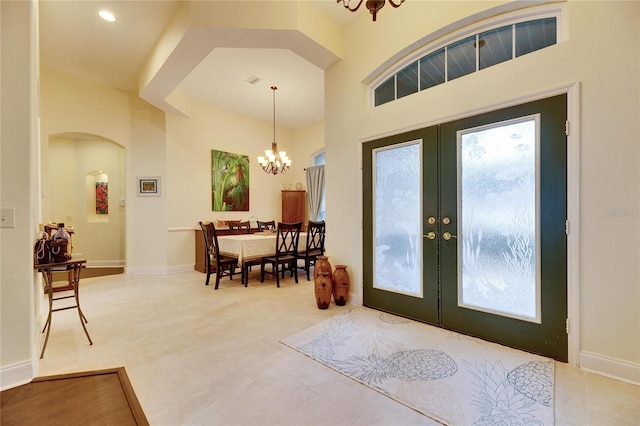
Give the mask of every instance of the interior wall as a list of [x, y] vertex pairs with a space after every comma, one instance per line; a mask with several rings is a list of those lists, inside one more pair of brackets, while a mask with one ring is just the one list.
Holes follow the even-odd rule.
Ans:
[[0, 228], [0, 346], [0, 383], [1, 389], [29, 382], [34, 377], [37, 366], [36, 352], [39, 348], [40, 334], [36, 324], [37, 300], [34, 295], [40, 289], [37, 274], [33, 268], [33, 246], [38, 228], [39, 213], [38, 180], [38, 72], [37, 6], [31, 1], [1, 1], [0, 7], [0, 111], [0, 207], [14, 209], [15, 227]]
[[[87, 259], [87, 266], [123, 266], [125, 257], [124, 215], [125, 187], [124, 175], [125, 163], [124, 149], [109, 141], [85, 135], [79, 140], [62, 137], [49, 137], [49, 175], [45, 179], [51, 183], [47, 199], [49, 206], [49, 217], [43, 217], [43, 222], [63, 222], [67, 226], [74, 226], [73, 253], [82, 253]], [[94, 186], [87, 187], [86, 182], [87, 175], [96, 171], [103, 171], [108, 177], [108, 193], [109, 209], [107, 215], [95, 215], [95, 196], [87, 191], [96, 191]]]
[[[636, 331], [640, 320], [639, 220], [640, 179], [638, 174], [640, 130], [638, 126], [639, 106], [639, 2], [592, 2], [570, 1], [565, 4], [568, 17], [568, 40], [553, 46], [375, 108], [369, 108], [366, 87], [361, 82], [389, 58], [427, 35], [458, 22], [468, 22], [474, 13], [491, 14], [489, 8], [499, 3], [475, 2], [406, 2], [398, 9], [383, 10], [374, 25], [365, 13], [345, 29], [345, 59], [327, 70], [325, 82], [326, 92], [327, 222], [332, 224], [331, 235], [345, 244], [332, 245], [333, 262], [350, 265], [356, 282], [361, 282], [363, 253], [360, 244], [349, 243], [362, 241], [361, 222], [361, 198], [353, 197], [354, 185], [361, 185], [360, 150], [361, 141], [449, 120], [454, 117], [547, 91], [572, 83], [580, 83], [579, 124], [572, 130], [579, 134], [580, 202], [580, 223], [575, 226], [580, 233], [579, 280], [580, 355], [595, 354], [604, 369], [619, 367], [635, 378], [640, 370], [640, 334]], [[361, 289], [355, 285], [360, 298]]]
[[325, 146], [325, 139], [324, 120], [296, 130], [294, 133], [295, 144], [292, 159], [301, 166], [295, 168], [295, 173], [290, 176], [290, 182], [294, 187], [296, 182], [301, 182], [305, 190], [307, 189], [305, 168], [313, 165], [312, 155]]
[[[140, 99], [134, 94], [110, 88], [43, 67], [41, 71], [40, 97], [42, 114], [41, 125], [41, 165], [43, 176], [49, 176], [49, 160], [48, 137], [68, 133], [80, 133], [98, 135], [123, 147], [126, 153], [124, 159], [125, 169], [121, 177], [126, 182], [124, 215], [126, 238], [125, 245], [126, 273], [161, 273], [167, 271], [167, 244], [166, 197], [138, 197], [136, 190], [136, 176], [165, 176], [166, 157], [164, 113]], [[51, 217], [47, 200], [51, 183], [48, 179], [42, 179], [43, 217]]]
[[[195, 251], [194, 233], [199, 221], [230, 220], [281, 220], [280, 192], [283, 183], [288, 183], [301, 165], [293, 158], [291, 170], [284, 174], [266, 175], [257, 162], [257, 156], [264, 155], [264, 150], [270, 148], [273, 137], [273, 123], [254, 119], [240, 114], [219, 109], [193, 100], [189, 117], [175, 114], [167, 114], [167, 158], [171, 159], [167, 164], [169, 212], [168, 222], [171, 229], [169, 251], [170, 262], [175, 266], [188, 265], [192, 268], [195, 261]], [[249, 211], [212, 211], [211, 186], [211, 153], [214, 149], [248, 156], [250, 167], [250, 192]], [[294, 145], [293, 133], [288, 128], [276, 126], [276, 138], [279, 149], [292, 153]]]

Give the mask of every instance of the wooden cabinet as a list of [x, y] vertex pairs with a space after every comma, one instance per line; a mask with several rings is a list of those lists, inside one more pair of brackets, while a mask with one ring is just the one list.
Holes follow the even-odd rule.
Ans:
[[303, 222], [303, 231], [306, 227], [306, 191], [302, 190], [282, 190], [282, 222], [287, 223]]

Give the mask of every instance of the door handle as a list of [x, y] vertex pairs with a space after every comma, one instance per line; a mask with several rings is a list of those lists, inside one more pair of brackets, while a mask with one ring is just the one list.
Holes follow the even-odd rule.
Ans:
[[444, 232], [442, 236], [444, 240], [448, 240], [447, 241], [453, 238], [456, 238], [457, 240], [457, 236], [453, 235], [452, 234], [448, 232]]
[[431, 240], [435, 240], [436, 238], [436, 233], [432, 231], [422, 236], [425, 237]]

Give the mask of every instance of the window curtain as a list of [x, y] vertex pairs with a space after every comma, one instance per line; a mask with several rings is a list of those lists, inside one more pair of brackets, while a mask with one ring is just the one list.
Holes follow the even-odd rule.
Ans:
[[324, 165], [319, 166], [309, 167], [306, 168], [306, 177], [308, 193], [309, 215], [309, 220], [317, 221], [319, 213], [320, 213], [322, 198], [324, 191], [325, 182], [324, 175]]

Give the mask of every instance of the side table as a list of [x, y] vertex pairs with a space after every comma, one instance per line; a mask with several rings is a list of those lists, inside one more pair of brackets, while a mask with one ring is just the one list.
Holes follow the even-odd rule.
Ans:
[[[81, 269], [85, 267], [86, 260], [83, 256], [72, 255], [70, 260], [63, 262], [33, 265], [38, 272], [42, 272], [44, 284], [44, 289], [48, 297], [48, 314], [46, 322], [43, 328], [42, 333], [46, 330], [46, 334], [40, 358], [43, 358], [50, 332], [53, 312], [70, 309], [77, 309], [81, 324], [91, 346], [93, 343], [86, 328], [85, 323], [88, 322], [80, 307], [79, 296], [79, 285]], [[51, 274], [56, 271], [69, 271], [70, 279], [70, 285], [73, 295], [63, 296], [54, 298], [53, 279]], [[75, 298], [75, 305], [53, 309], [53, 301]]]

